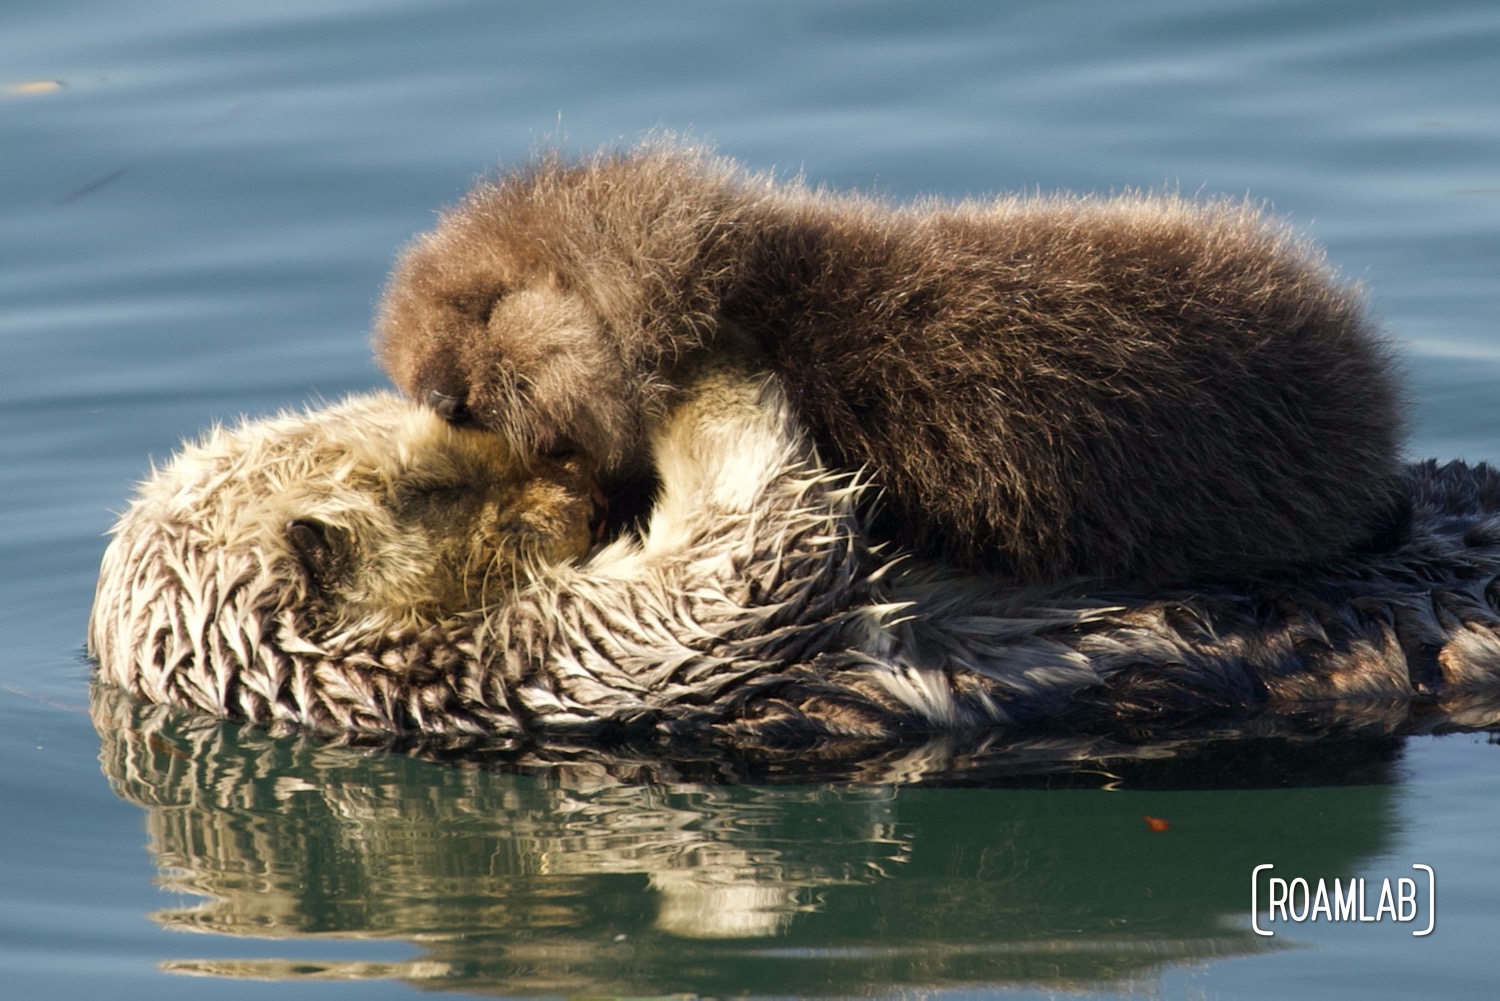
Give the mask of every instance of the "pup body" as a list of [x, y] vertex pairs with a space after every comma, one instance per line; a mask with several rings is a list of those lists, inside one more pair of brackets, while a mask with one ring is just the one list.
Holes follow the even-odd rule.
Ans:
[[1385, 342], [1372, 331], [1355, 291], [1338, 283], [1316, 252], [1244, 204], [1137, 195], [1114, 198], [1024, 198], [901, 207], [746, 175], [724, 160], [661, 143], [572, 163], [553, 155], [479, 187], [406, 251], [382, 299], [377, 342], [382, 365], [413, 399], [500, 433], [522, 450], [581, 447], [615, 475], [643, 469], [649, 436], [682, 388], [681, 360], [726, 338], [752, 340], [832, 466], [863, 469], [882, 490], [881, 534], [918, 550], [1032, 584], [1095, 577], [1151, 582], [1238, 575], [1328, 558], [1380, 531], [1393, 516], [1404, 408]]

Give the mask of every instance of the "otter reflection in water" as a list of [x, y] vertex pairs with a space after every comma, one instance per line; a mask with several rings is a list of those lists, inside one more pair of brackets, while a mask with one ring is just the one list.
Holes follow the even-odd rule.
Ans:
[[101, 678], [142, 698], [232, 718], [314, 729], [502, 738], [715, 735], [740, 744], [891, 737], [975, 728], [1159, 726], [1176, 717], [1341, 700], [1430, 698], [1495, 689], [1500, 678], [1500, 475], [1483, 466], [1419, 464], [1405, 473], [1412, 518], [1402, 540], [1382, 550], [1349, 554], [1294, 577], [1149, 594], [1108, 591], [1017, 592], [977, 576], [878, 549], [863, 532], [859, 478], [824, 468], [774, 379], [732, 363], [705, 364], [651, 443], [661, 487], [645, 523], [593, 548], [597, 489], [577, 458], [520, 460], [484, 431], [448, 427], [434, 414], [383, 395], [209, 435], [152, 476], [121, 520], [104, 560], [89, 636]]
[[[1404, 725], [1371, 717], [1337, 740], [1260, 739], [1127, 745], [1071, 738], [973, 747], [945, 740], [873, 751], [849, 774], [865, 781], [750, 785], [699, 782], [714, 770], [733, 779], [734, 760], [660, 754], [536, 748], [511, 754], [506, 768], [371, 753], [335, 741], [273, 735], [264, 728], [148, 706], [104, 685], [94, 686], [92, 712], [101, 739], [101, 764], [117, 792], [142, 810], [164, 890], [203, 898], [152, 915], [163, 926], [261, 940], [259, 945], [221, 945], [225, 959], [180, 959], [166, 969], [231, 977], [398, 977], [430, 987], [510, 994], [784, 995], [887, 993], [894, 986], [1045, 983], [1059, 988], [1153, 976], [1164, 964], [1263, 951], [1268, 946], [1244, 925], [1247, 873], [1268, 855], [1286, 870], [1334, 876], [1362, 871], [1388, 851], [1401, 813], [1397, 771]], [[391, 950], [374, 950], [369, 963], [348, 940], [399, 940], [418, 951], [390, 960]], [[311, 962], [316, 945], [278, 946], [277, 940], [317, 940], [344, 962]], [[1173, 829], [1152, 834], [1141, 814], [1167, 815]], [[182, 952], [212, 958], [215, 941], [199, 939]]]

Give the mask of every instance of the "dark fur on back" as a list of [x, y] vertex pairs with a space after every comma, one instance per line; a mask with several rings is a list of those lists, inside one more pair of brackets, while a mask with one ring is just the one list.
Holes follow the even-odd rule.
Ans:
[[1371, 329], [1356, 291], [1338, 283], [1319, 255], [1250, 205], [1151, 194], [1103, 198], [1035, 197], [904, 206], [747, 175], [727, 161], [663, 142], [574, 162], [546, 154], [525, 169], [482, 184], [404, 254], [380, 307], [378, 353], [389, 374], [414, 398], [507, 435], [522, 449], [582, 448], [620, 472], [644, 467], [646, 434], [675, 399], [679, 360], [729, 333], [752, 337], [833, 465], [864, 468], [884, 490], [884, 532], [922, 550], [1035, 583], [1094, 576], [1156, 582], [1248, 573], [1337, 555], [1379, 530], [1391, 518], [1404, 408], [1385, 342]]

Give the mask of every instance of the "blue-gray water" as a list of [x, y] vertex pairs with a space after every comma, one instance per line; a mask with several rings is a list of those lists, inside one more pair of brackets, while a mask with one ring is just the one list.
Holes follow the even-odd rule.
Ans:
[[[289, 741], [101, 704], [92, 723], [82, 639], [104, 529], [150, 461], [207, 423], [379, 385], [366, 343], [370, 309], [395, 250], [482, 171], [554, 136], [579, 150], [664, 127], [693, 132], [755, 167], [799, 172], [832, 186], [957, 196], [1020, 188], [1096, 191], [1161, 186], [1264, 198], [1323, 243], [1405, 347], [1416, 405], [1413, 456], [1500, 458], [1500, 7], [1487, 0], [1407, 2], [1295, 0], [1002, 3], [461, 3], [264, 0], [254, 3], [9, 1], [0, 15], [0, 350], [0, 993], [14, 998], [407, 997], [419, 992], [813, 994], [1157, 993], [1204, 996], [1492, 996], [1500, 967], [1500, 751], [1482, 734], [1229, 751], [1189, 768], [1139, 763], [965, 787], [836, 784], [775, 786], [630, 781], [596, 763], [523, 776]], [[1283, 930], [1269, 945], [1249, 932], [1250, 868], [1265, 861], [1294, 876], [1397, 878], [1426, 863], [1438, 873], [1437, 930], [1422, 939], [1395, 925], [1311, 924]]]

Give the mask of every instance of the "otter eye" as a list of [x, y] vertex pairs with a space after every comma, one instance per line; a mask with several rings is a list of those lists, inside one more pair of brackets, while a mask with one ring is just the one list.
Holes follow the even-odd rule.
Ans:
[[313, 519], [295, 519], [288, 522], [286, 527], [287, 539], [314, 583], [321, 590], [326, 590], [337, 580], [340, 569], [339, 550], [335, 543], [341, 532]]
[[493, 313], [504, 297], [504, 290], [483, 289], [470, 292], [454, 294], [448, 297], [447, 305], [464, 320], [481, 325], [487, 325]]

